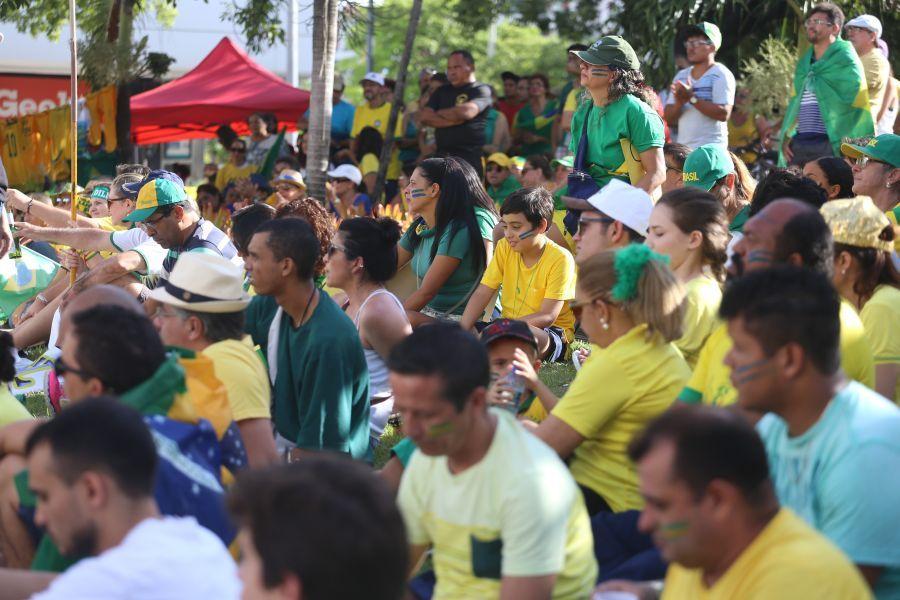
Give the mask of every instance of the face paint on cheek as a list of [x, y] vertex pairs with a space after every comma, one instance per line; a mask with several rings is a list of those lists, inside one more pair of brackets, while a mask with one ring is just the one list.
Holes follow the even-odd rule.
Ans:
[[765, 375], [770, 374], [773, 370], [769, 365], [770, 359], [765, 358], [744, 366], [735, 368], [732, 373], [732, 379], [735, 385], [742, 385], [757, 379]]
[[747, 264], [771, 264], [774, 256], [772, 252], [760, 250], [749, 251], [747, 258]]
[[660, 537], [668, 541], [676, 540], [684, 536], [687, 532], [689, 528], [689, 521], [676, 521], [674, 522], [660, 526], [658, 530]]
[[535, 231], [533, 230], [529, 230], [517, 236], [519, 241], [526, 239], [535, 235]]
[[424, 190], [420, 189], [414, 189], [410, 191], [410, 197], [413, 198], [424, 198], [428, 196], [428, 195]]
[[428, 428], [427, 434], [429, 438], [434, 439], [448, 434], [454, 431], [455, 427], [453, 423], [448, 421], [449, 422], [440, 423], [432, 426]]
[[608, 77], [610, 72], [604, 69], [591, 69], [590, 72], [592, 76], [597, 77]]

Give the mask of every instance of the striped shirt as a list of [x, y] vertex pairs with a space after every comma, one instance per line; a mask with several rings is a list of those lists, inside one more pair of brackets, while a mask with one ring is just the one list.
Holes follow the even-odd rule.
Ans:
[[183, 245], [169, 249], [166, 257], [163, 262], [160, 280], [167, 280], [181, 253], [190, 252], [203, 252], [223, 256], [237, 266], [243, 268], [243, 260], [239, 257], [235, 247], [227, 235], [208, 221], [201, 218], [196, 224], [195, 228], [191, 235]]
[[808, 83], [802, 94], [801, 99], [798, 117], [797, 130], [797, 134], [814, 134], [827, 135], [827, 131], [821, 114], [818, 101], [815, 95], [810, 89]]

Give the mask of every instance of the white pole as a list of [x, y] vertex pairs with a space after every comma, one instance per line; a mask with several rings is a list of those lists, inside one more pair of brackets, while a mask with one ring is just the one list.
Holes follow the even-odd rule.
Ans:
[[299, 13], [298, 0], [289, 0], [288, 49], [288, 82], [295, 87], [299, 87]]
[[[78, 131], [77, 127], [78, 111], [77, 57], [76, 18], [76, 5], [75, 0], [69, 0], [70, 24], [70, 47], [71, 55], [70, 76], [71, 80], [70, 101], [70, 148], [71, 156], [70, 167], [71, 181], [70, 204], [70, 215], [73, 227], [76, 222], [77, 194], [76, 196], [78, 148]], [[72, 268], [70, 272], [70, 286], [74, 283], [76, 276], [76, 269]]]

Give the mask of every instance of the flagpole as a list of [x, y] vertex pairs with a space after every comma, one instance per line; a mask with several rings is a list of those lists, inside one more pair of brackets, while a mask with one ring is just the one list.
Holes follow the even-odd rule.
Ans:
[[[70, 168], [71, 178], [70, 207], [70, 216], [73, 227], [76, 223], [77, 215], [77, 199], [76, 195], [77, 183], [78, 135], [77, 119], [78, 115], [77, 55], [76, 22], [76, 0], [69, 0], [70, 26], [70, 47], [71, 59], [70, 78], [71, 82], [70, 101], [70, 140], [71, 164]], [[70, 285], [74, 284], [77, 273], [77, 269], [73, 267], [70, 271]]]

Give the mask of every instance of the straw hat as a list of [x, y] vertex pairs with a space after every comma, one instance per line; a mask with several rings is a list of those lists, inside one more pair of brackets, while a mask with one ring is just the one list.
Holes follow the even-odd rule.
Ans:
[[241, 269], [222, 256], [199, 253], [183, 253], [179, 257], [168, 279], [164, 285], [153, 290], [150, 295], [154, 300], [186, 310], [203, 313], [226, 313], [242, 311], [249, 304], [250, 298], [243, 289], [243, 274]]

